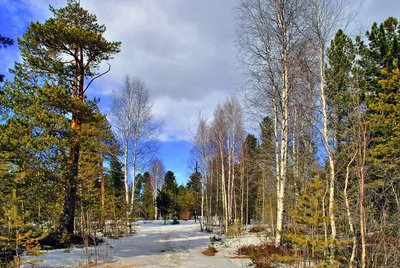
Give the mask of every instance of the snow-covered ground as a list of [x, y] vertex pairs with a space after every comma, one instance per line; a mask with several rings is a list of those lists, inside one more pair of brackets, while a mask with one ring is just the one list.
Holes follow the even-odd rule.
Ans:
[[[134, 236], [115, 239], [107, 239], [105, 243], [95, 248], [91, 246], [90, 250], [93, 260], [97, 254], [100, 263], [104, 264], [104, 267], [206, 267], [245, 267], [250, 261], [249, 259], [237, 258], [232, 258], [235, 254], [238, 247], [245, 244], [256, 244], [260, 242], [260, 238], [255, 235], [245, 235], [238, 238], [227, 239], [223, 238], [223, 243], [216, 242], [215, 246], [219, 252], [214, 256], [210, 257], [202, 254], [202, 251], [210, 245], [210, 236], [217, 235], [213, 233], [200, 232], [199, 224], [192, 221], [181, 221], [180, 224], [172, 225], [171, 224], [163, 225], [163, 221], [154, 221], [150, 223], [139, 222], [138, 231]], [[73, 248], [67, 251], [63, 249], [57, 250], [46, 251], [45, 255], [37, 257], [29, 257], [29, 260], [38, 259], [44, 260], [34, 267], [80, 267], [84, 266], [86, 258], [84, 249], [80, 248]], [[22, 267], [33, 267], [26, 264]]]

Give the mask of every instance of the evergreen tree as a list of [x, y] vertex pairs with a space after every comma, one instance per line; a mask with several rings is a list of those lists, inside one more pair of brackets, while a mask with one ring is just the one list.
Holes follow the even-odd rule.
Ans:
[[[399, 104], [400, 95], [398, 79], [398, 75], [400, 64], [400, 26], [397, 19], [390, 17], [381, 24], [374, 23], [371, 28], [366, 34], [368, 39], [367, 45], [360, 41], [359, 44], [359, 51], [360, 57], [359, 64], [364, 75], [363, 83], [365, 91], [366, 112], [365, 116], [370, 138], [368, 145], [367, 161], [369, 165], [369, 170], [373, 170], [370, 175], [367, 182], [366, 189], [369, 189], [374, 196], [371, 200], [374, 204], [381, 226], [386, 226], [390, 222], [395, 222], [398, 214], [399, 174], [398, 169], [400, 156], [399, 137]], [[367, 191], [366, 197], [371, 196]]]
[[293, 226], [293, 230], [285, 232], [283, 237], [289, 240], [299, 248], [303, 250], [305, 256], [314, 258], [318, 255], [319, 259], [323, 257], [322, 253], [327, 247], [322, 231], [324, 222], [326, 219], [323, 215], [322, 200], [324, 197], [324, 183], [317, 175], [313, 181], [309, 182], [307, 187], [301, 191], [301, 194], [298, 202], [292, 215], [291, 215], [296, 224]]
[[201, 187], [201, 173], [197, 171], [197, 167], [196, 170], [193, 174], [190, 175], [189, 180], [187, 184], [187, 188], [189, 189], [193, 189], [196, 193], [200, 193]]
[[260, 124], [260, 128], [261, 136], [260, 138], [261, 142], [259, 146], [257, 151], [256, 170], [256, 175], [261, 178], [260, 188], [258, 187], [257, 201], [259, 213], [258, 214], [262, 217], [263, 223], [267, 223], [267, 218], [269, 218], [269, 222], [272, 222], [271, 226], [274, 226], [273, 221], [268, 215], [271, 213], [266, 213], [267, 209], [270, 211], [276, 207], [276, 203], [274, 197], [276, 193], [274, 186], [273, 169], [274, 171], [274, 157], [273, 124], [272, 119], [266, 116]]
[[170, 195], [172, 201], [173, 200], [175, 202], [178, 192], [178, 187], [174, 173], [171, 171], [167, 171], [164, 177], [164, 183], [162, 189], [162, 190]]
[[145, 181], [144, 174], [143, 176], [140, 172], [139, 174], [137, 174], [135, 178], [135, 182], [136, 182], [134, 186], [136, 188], [132, 189], [135, 191], [134, 195], [136, 199], [137, 200], [141, 202], [143, 201], [143, 193], [144, 179]]
[[120, 162], [116, 156], [111, 156], [110, 161], [110, 166], [108, 174], [108, 180], [110, 185], [109, 187], [111, 190], [113, 195], [117, 198], [123, 198], [124, 194], [123, 195], [124, 188], [123, 164]]
[[336, 34], [334, 40], [331, 41], [331, 45], [327, 52], [329, 68], [326, 69], [327, 94], [327, 98], [329, 113], [329, 121], [334, 133], [336, 151], [340, 151], [348, 135], [349, 122], [347, 122], [348, 118], [353, 111], [351, 110], [354, 106], [354, 92], [351, 91], [350, 86], [351, 74], [355, 57], [355, 51], [352, 40], [340, 29]]
[[192, 174], [190, 176], [186, 186], [186, 190], [184, 194], [184, 200], [183, 204], [185, 210], [191, 213], [195, 217], [195, 221], [197, 221], [197, 216], [200, 215], [201, 205], [201, 174], [197, 169], [197, 162], [196, 165], [195, 172]]
[[104, 25], [98, 25], [96, 16], [83, 9], [77, 1], [68, 0], [67, 6], [57, 9], [50, 7], [53, 16], [44, 23], [32, 22], [23, 37], [19, 42], [23, 63], [21, 67], [26, 75], [36, 74], [41, 81], [47, 81], [48, 85], [62, 87], [67, 95], [64, 99], [52, 98], [54, 105], [69, 106], [68, 112], [72, 114], [70, 122], [71, 133], [69, 141], [69, 166], [63, 176], [66, 183], [66, 189], [62, 215], [60, 219], [60, 225], [59, 232], [66, 232], [70, 234], [74, 233], [74, 220], [77, 197], [77, 191], [79, 156], [81, 147], [79, 135], [83, 123], [87, 121], [87, 103], [85, 99], [85, 94], [92, 82], [107, 72], [102, 73], [98, 72], [101, 62], [112, 59], [113, 55], [119, 52], [120, 42], [107, 42], [103, 36], [106, 29]]
[[13, 189], [17, 190], [17, 195], [25, 202], [24, 210], [31, 211], [29, 220], [39, 223], [43, 220], [53, 224], [59, 224], [53, 219], [58, 218], [57, 214], [61, 214], [61, 197], [58, 193], [63, 193], [66, 186], [63, 178], [68, 166], [68, 154], [67, 150], [70, 133], [69, 123], [67, 117], [68, 110], [54, 100], [62, 102], [69, 97], [63, 88], [47, 85], [42, 86], [28, 76], [24, 75], [21, 65], [16, 64], [14, 81], [5, 83], [0, 98], [0, 102], [3, 109], [2, 119], [5, 123], [0, 126], [0, 162], [8, 169], [3, 175], [4, 182], [2, 186], [7, 187], [3, 194], [10, 195]]
[[144, 186], [143, 201], [143, 205], [146, 217], [144, 218], [149, 219], [154, 219], [155, 214], [154, 199], [154, 189], [151, 176], [149, 172], [145, 172], [147, 173], [144, 173]]
[[246, 203], [246, 215], [245, 219], [247, 224], [250, 224], [250, 220], [256, 218], [256, 212], [257, 194], [258, 188], [261, 184], [259, 179], [261, 178], [256, 175], [256, 159], [258, 151], [258, 142], [256, 137], [251, 134], [247, 134], [246, 138], [242, 147], [245, 156], [244, 159], [244, 176]]
[[170, 213], [173, 206], [173, 202], [169, 194], [163, 190], [158, 190], [156, 201], [158, 211], [160, 212], [164, 220], [164, 224], [166, 224], [166, 221], [169, 213]]

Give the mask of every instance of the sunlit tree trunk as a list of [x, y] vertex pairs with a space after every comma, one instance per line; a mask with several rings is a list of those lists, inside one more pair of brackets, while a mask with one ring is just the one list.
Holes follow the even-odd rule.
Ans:
[[347, 216], [349, 227], [351, 232], [353, 236], [352, 241], [353, 242], [352, 249], [352, 253], [349, 262], [349, 268], [353, 267], [353, 263], [355, 259], [356, 249], [356, 245], [357, 241], [352, 217], [350, 207], [350, 203], [349, 203], [347, 191], [349, 182], [350, 172], [350, 168], [358, 153], [357, 149], [356, 151], [352, 158], [349, 162], [346, 168], [346, 172], [345, 185], [343, 192], [345, 200]]
[[281, 31], [281, 65], [282, 71], [281, 75], [282, 83], [282, 118], [281, 123], [282, 127], [281, 132], [280, 163], [280, 176], [278, 184], [277, 201], [278, 205], [277, 216], [277, 232], [275, 240], [275, 246], [280, 246], [283, 223], [284, 203], [286, 182], [287, 168], [288, 137], [289, 131], [289, 78], [288, 69], [289, 65], [287, 55], [287, 25], [285, 21], [285, 8], [281, 7], [282, 9], [277, 9], [277, 16], [279, 27]]
[[125, 141], [124, 150], [124, 183], [125, 197], [125, 201], [128, 205], [129, 203], [129, 195], [128, 178], [128, 168], [129, 148], [129, 144], [127, 140]]

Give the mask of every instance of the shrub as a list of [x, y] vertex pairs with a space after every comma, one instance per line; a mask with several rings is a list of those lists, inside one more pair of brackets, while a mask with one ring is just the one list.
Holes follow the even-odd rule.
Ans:
[[256, 267], [267, 268], [272, 267], [271, 265], [274, 263], [281, 262], [285, 263], [292, 264], [301, 260], [300, 256], [296, 255], [292, 249], [288, 249], [281, 247], [277, 247], [273, 244], [268, 244], [264, 243], [259, 245], [245, 245], [239, 248], [236, 253], [239, 255], [244, 255], [249, 256], [253, 263]]
[[252, 228], [248, 231], [251, 233], [257, 233], [265, 231], [265, 227], [260, 225], [258, 225], [251, 227]]
[[211, 246], [210, 245], [207, 249], [202, 252], [204, 255], [209, 256], [215, 256], [215, 255], [218, 251], [215, 247]]
[[229, 226], [227, 232], [226, 236], [229, 237], [236, 237], [241, 235], [243, 231], [243, 225], [239, 222], [235, 221], [235, 223], [233, 225]]

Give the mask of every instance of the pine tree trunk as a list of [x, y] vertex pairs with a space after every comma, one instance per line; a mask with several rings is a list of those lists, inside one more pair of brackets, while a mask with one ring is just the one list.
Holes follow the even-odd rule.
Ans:
[[61, 227], [59, 230], [60, 233], [66, 232], [68, 234], [74, 234], [74, 227], [75, 211], [77, 196], [77, 181], [76, 179], [78, 175], [78, 165], [79, 153], [80, 147], [78, 143], [75, 143], [71, 150], [69, 161], [71, 164], [71, 170], [68, 171], [67, 176], [67, 184], [66, 195], [64, 201], [63, 211], [61, 221]]
[[[71, 167], [67, 172], [66, 177], [67, 184], [66, 189], [66, 195], [64, 201], [63, 212], [60, 221], [61, 225], [58, 231], [61, 233], [66, 232], [71, 236], [74, 232], [74, 227], [75, 211], [77, 196], [77, 183], [79, 163], [80, 148], [79, 135], [82, 125], [82, 119], [79, 111], [74, 110], [72, 113], [71, 128], [75, 133], [76, 136], [72, 143], [70, 151], [69, 161], [68, 161]], [[79, 103], [83, 104], [84, 95], [84, 77], [83, 73], [79, 74], [76, 71], [74, 78], [73, 95], [73, 99], [78, 100]], [[75, 58], [79, 57], [78, 56], [78, 49], [75, 49]], [[79, 69], [77, 61], [75, 64], [77, 70]]]

